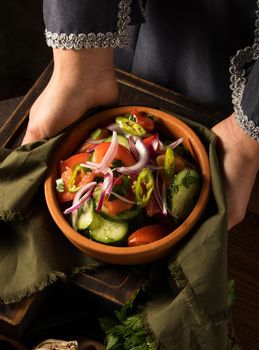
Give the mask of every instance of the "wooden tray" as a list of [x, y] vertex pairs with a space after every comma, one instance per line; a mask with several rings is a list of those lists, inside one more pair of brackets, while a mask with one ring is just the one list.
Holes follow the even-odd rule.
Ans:
[[[236, 280], [236, 300], [234, 310], [234, 322], [236, 333], [244, 350], [254, 350], [258, 348], [259, 340], [259, 303], [258, 282], [259, 260], [259, 237], [258, 233], [259, 217], [258, 205], [259, 201], [259, 179], [257, 179], [245, 220], [231, 231], [229, 242], [229, 268], [230, 276]], [[221, 112], [198, 104], [180, 94], [151, 83], [117, 69], [117, 78], [120, 86], [120, 105], [147, 105], [151, 107], [164, 109], [182, 115], [210, 127], [223, 117]], [[93, 273], [82, 273], [70, 282], [87, 293], [91, 293], [116, 305], [123, 305], [140, 285], [145, 277], [133, 273], [131, 269], [124, 270], [110, 265], [109, 269]], [[52, 62], [46, 69], [25, 97], [0, 102], [0, 145], [11, 148], [16, 147], [21, 141], [28, 119], [28, 111], [35, 100], [47, 84], [52, 73], [53, 66]], [[14, 304], [7, 307], [0, 307], [0, 332], [11, 333], [18, 338], [31, 324], [30, 320], [35, 316], [37, 309], [36, 305], [40, 305], [40, 293], [20, 303]]]

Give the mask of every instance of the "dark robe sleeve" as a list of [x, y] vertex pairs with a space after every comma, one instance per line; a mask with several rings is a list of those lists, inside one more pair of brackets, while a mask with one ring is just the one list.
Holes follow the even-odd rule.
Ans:
[[128, 41], [128, 29], [129, 25], [136, 24], [143, 22], [143, 12], [142, 5], [140, 0], [44, 0], [43, 5], [44, 20], [46, 29], [45, 34], [47, 43], [51, 48], [73, 49], [107, 47], [123, 47], [127, 45]]
[[[237, 120], [239, 124], [247, 134], [258, 142], [259, 142], [259, 10], [258, 8], [256, 12], [255, 33], [254, 43], [250, 46], [238, 51], [236, 55], [231, 60], [231, 65], [230, 69], [231, 77], [232, 100]], [[259, 2], [257, 2], [257, 7], [259, 7]]]

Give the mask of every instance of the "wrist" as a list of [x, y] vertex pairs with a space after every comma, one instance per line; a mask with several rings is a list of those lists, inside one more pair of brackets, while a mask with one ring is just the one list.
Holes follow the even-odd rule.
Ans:
[[254, 164], [257, 168], [258, 171], [259, 169], [259, 143], [248, 135], [245, 132], [239, 125], [236, 118], [234, 112], [231, 116], [225, 119], [226, 125], [226, 131], [227, 137], [231, 139], [234, 144], [234, 147], [237, 147], [238, 151], [241, 153], [240, 155], [247, 158], [247, 160], [254, 163]]
[[112, 78], [115, 74], [113, 59], [113, 48], [95, 48], [93, 49], [69, 50], [53, 49], [54, 67], [53, 78], [64, 84], [69, 83], [69, 84], [78, 83], [90, 84], [101, 81], [109, 76]]

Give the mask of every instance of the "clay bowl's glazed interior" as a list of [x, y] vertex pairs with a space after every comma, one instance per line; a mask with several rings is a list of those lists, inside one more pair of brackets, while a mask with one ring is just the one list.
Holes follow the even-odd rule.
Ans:
[[[98, 113], [86, 119], [80, 124], [72, 129], [68, 136], [65, 139], [56, 149], [50, 162], [48, 175], [45, 181], [45, 197], [50, 214], [64, 235], [79, 249], [88, 255], [100, 261], [116, 264], [140, 264], [150, 262], [166, 256], [172, 249], [192, 228], [200, 217], [208, 201], [210, 186], [210, 167], [207, 153], [203, 145], [197, 135], [183, 122], [169, 114], [152, 108], [135, 106], [127, 106], [106, 110]], [[74, 153], [82, 141], [86, 140], [90, 132], [97, 127], [107, 126], [115, 117], [125, 114], [135, 107], [141, 111], [145, 111], [156, 116], [159, 120], [157, 131], [171, 135], [172, 141], [180, 137], [184, 137], [184, 145], [190, 152], [200, 170], [202, 178], [202, 185], [200, 195], [195, 207], [185, 221], [172, 232], [165, 237], [155, 242], [145, 245], [134, 247], [119, 247], [106, 245], [90, 240], [74, 230], [67, 221], [63, 215], [57, 200], [55, 190], [55, 181], [58, 176], [58, 167], [60, 160], [64, 160]]]

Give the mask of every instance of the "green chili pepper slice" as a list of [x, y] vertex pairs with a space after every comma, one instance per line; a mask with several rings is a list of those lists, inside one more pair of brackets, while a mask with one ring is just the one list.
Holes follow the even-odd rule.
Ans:
[[76, 184], [76, 180], [79, 175], [80, 177], [80, 173], [84, 171], [84, 167], [83, 169], [80, 165], [77, 165], [73, 170], [68, 182], [68, 191], [71, 192], [77, 192], [81, 187]]
[[96, 140], [101, 136], [102, 130], [99, 128], [96, 129], [91, 133], [89, 138], [91, 139], [89, 140]]
[[144, 207], [146, 206], [155, 187], [155, 183], [154, 178], [151, 172], [148, 168], [143, 168], [139, 174], [137, 178], [136, 182], [134, 186], [134, 190], [137, 203], [138, 207]]
[[126, 132], [133, 135], [138, 136], [142, 136], [146, 135], [147, 132], [146, 131], [141, 125], [125, 117], [117, 117], [116, 120], [116, 124]]
[[172, 178], [175, 172], [175, 158], [173, 149], [171, 147], [167, 147], [165, 154], [164, 166], [165, 172], [168, 177]]

